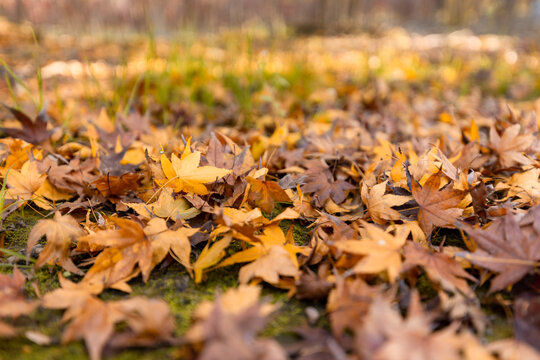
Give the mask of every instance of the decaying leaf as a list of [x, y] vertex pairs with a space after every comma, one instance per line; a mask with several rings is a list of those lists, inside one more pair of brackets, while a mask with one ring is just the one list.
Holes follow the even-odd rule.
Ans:
[[278, 183], [271, 181], [261, 181], [248, 176], [246, 179], [251, 185], [250, 192], [248, 198], [249, 203], [252, 205], [260, 208], [267, 213], [272, 213], [275, 202], [290, 202], [291, 200], [284, 190], [280, 187]]
[[0, 338], [5, 337], [12, 337], [17, 334], [17, 330], [9, 323], [3, 322], [1, 319], [9, 317], [14, 318], [31, 313], [38, 306], [38, 302], [27, 300], [23, 292], [26, 279], [23, 273], [16, 267], [15, 267], [11, 276], [4, 274], [0, 274]]
[[468, 285], [465, 279], [474, 280], [474, 278], [469, 274], [453, 259], [444, 253], [436, 252], [431, 252], [423, 247], [415, 243], [407, 243], [404, 249], [404, 256], [406, 260], [403, 265], [403, 271], [418, 265], [423, 267], [432, 281], [440, 283], [443, 287], [452, 290], [458, 290], [467, 295], [471, 295], [472, 290]]
[[531, 160], [525, 156], [523, 152], [527, 150], [532, 144], [534, 137], [532, 134], [519, 135], [521, 128], [520, 124], [515, 124], [505, 129], [501, 137], [495, 128], [496, 127], [491, 127], [490, 132], [490, 147], [496, 154], [501, 167], [506, 168], [517, 164], [520, 165], [526, 165], [531, 163]]
[[408, 235], [406, 231], [401, 231], [395, 235], [385, 232], [375, 225], [364, 223], [365, 236], [360, 240], [348, 240], [337, 242], [333, 245], [347, 253], [361, 255], [365, 255], [350, 271], [354, 273], [375, 274], [386, 270], [390, 281], [394, 282], [401, 270], [402, 263], [400, 251], [404, 245]]
[[406, 319], [402, 318], [399, 312], [394, 309], [389, 302], [382, 299], [378, 299], [372, 302], [369, 311], [356, 334], [356, 348], [358, 352], [367, 358], [380, 359], [432, 359], [437, 358], [451, 360], [460, 360], [460, 340], [456, 333], [456, 327], [452, 326], [433, 332], [431, 328], [431, 318], [428, 314], [424, 313], [417, 293], [414, 291]]
[[368, 191], [368, 187], [365, 183], [362, 185], [361, 192], [363, 202], [366, 204], [368, 212], [374, 222], [381, 224], [394, 220], [400, 220], [401, 216], [399, 212], [393, 209], [391, 207], [402, 205], [411, 200], [411, 196], [402, 196], [390, 194], [385, 194], [387, 181], [385, 181], [374, 186]]
[[97, 257], [94, 264], [85, 275], [83, 281], [96, 282], [102, 282], [106, 287], [110, 287], [129, 292], [130, 288], [126, 281], [141, 272], [145, 283], [148, 279], [152, 266], [152, 246], [142, 227], [137, 223], [131, 220], [116, 218], [111, 218], [111, 221], [118, 226], [118, 230], [103, 230], [79, 239], [88, 243], [106, 247]]
[[456, 207], [462, 200], [464, 195], [461, 191], [453, 189], [451, 185], [444, 187], [441, 191], [439, 188], [441, 179], [439, 174], [433, 174], [428, 178], [423, 187], [413, 180], [412, 185], [412, 194], [417, 203], [419, 208], [418, 213], [418, 221], [423, 231], [429, 236], [432, 231], [434, 226], [443, 227], [452, 227], [458, 217], [462, 214], [462, 210]]
[[[478, 247], [471, 255], [464, 255], [468, 260], [475, 264], [498, 274], [492, 281], [490, 291], [499, 291], [515, 283], [521, 279], [536, 266], [536, 262], [540, 260], [540, 242], [537, 241], [540, 234], [538, 227], [540, 216], [539, 206], [529, 210], [531, 217], [523, 219], [523, 227], [521, 227], [518, 218], [509, 211], [506, 216], [494, 221], [487, 230], [478, 229], [466, 224], [460, 225], [471, 237]], [[530, 229], [524, 226], [531, 224]]]
[[164, 259], [167, 254], [170, 254], [189, 270], [191, 269], [190, 259], [191, 247], [189, 237], [195, 234], [199, 230], [195, 228], [182, 227], [176, 230], [169, 230], [165, 221], [165, 220], [158, 218], [153, 218], [144, 229], [145, 234], [151, 242], [152, 252], [152, 267], [158, 264]]
[[39, 220], [30, 233], [27, 244], [27, 259], [28, 261], [32, 248], [35, 246], [42, 236], [46, 236], [47, 242], [43, 250], [40, 254], [35, 265], [37, 269], [45, 264], [53, 265], [58, 264], [66, 270], [79, 275], [85, 275], [73, 262], [70, 257], [71, 246], [77, 238], [86, 235], [79, 225], [76, 219], [69, 215], [62, 216], [59, 212], [56, 212], [53, 219], [49, 219]]

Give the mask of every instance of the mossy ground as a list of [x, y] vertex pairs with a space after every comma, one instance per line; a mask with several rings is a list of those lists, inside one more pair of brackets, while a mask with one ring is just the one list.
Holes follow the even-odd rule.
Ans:
[[[152, 273], [149, 280], [145, 285], [140, 277], [130, 281], [134, 293], [130, 294], [108, 289], [99, 296], [104, 300], [115, 300], [140, 295], [163, 299], [169, 304], [177, 324], [177, 335], [182, 335], [190, 326], [192, 312], [201, 301], [214, 299], [216, 295], [238, 285], [238, 271], [241, 265], [218, 269], [208, 272], [202, 284], [196, 284], [181, 265], [175, 263], [163, 268], [156, 268]], [[0, 360], [25, 359], [55, 360], [60, 359], [87, 359], [87, 353], [82, 342], [73, 342], [65, 345], [59, 344], [64, 325], [61, 321], [62, 311], [39, 309], [29, 316], [23, 316], [13, 321], [22, 335], [10, 340], [0, 340]], [[286, 291], [266, 285], [263, 289], [263, 297], [274, 303], [279, 303], [280, 307], [271, 318], [261, 335], [274, 337], [283, 342], [291, 341], [294, 335], [291, 330], [308, 322], [303, 310], [308, 306], [318, 307], [320, 312], [324, 313], [324, 304], [315, 304], [288, 298]], [[5, 245], [7, 249], [25, 254], [28, 234], [34, 224], [43, 217], [30, 209], [13, 213], [4, 223]], [[59, 286], [57, 275], [59, 268], [43, 268], [34, 271], [30, 266], [21, 269], [30, 277], [25, 290], [29, 298], [37, 298], [33, 283], [37, 284], [41, 294], [51, 291]], [[159, 349], [129, 349], [116, 354], [109, 354], [108, 359], [172, 359], [177, 357], [177, 348], [161, 348]], [[54, 344], [49, 346], [39, 346], [26, 339], [23, 334], [30, 330], [39, 331], [53, 339]], [[296, 243], [302, 243], [308, 240], [308, 230], [299, 224], [293, 223], [293, 232]], [[1, 273], [12, 273], [12, 266], [0, 267]], [[72, 275], [71, 280], [78, 281], [79, 277]], [[288, 229], [291, 221], [282, 226]], [[6, 255], [0, 261], [6, 264]]]

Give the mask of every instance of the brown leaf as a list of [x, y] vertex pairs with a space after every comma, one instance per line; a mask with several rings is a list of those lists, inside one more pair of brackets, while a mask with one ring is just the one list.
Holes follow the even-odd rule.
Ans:
[[251, 185], [248, 200], [249, 204], [260, 208], [267, 213], [272, 213], [275, 202], [290, 202], [291, 200], [285, 192], [276, 182], [270, 181], [261, 181], [248, 176], [246, 179]]
[[142, 273], [144, 283], [148, 280], [152, 267], [152, 246], [150, 241], [146, 236], [141, 226], [134, 221], [112, 217], [110, 220], [120, 228], [116, 230], [106, 230], [100, 231], [82, 238], [80, 240], [96, 245], [104, 246], [105, 248], [97, 257], [94, 264], [87, 273], [83, 280], [91, 282], [100, 281], [107, 287], [112, 287], [124, 291], [130, 291], [129, 286], [125, 282], [137, 274], [139, 269]]
[[138, 347], [153, 347], [170, 343], [173, 338], [173, 334], [175, 329], [175, 321], [170, 311], [169, 305], [165, 301], [158, 299], [150, 299], [139, 296], [124, 300], [110, 303], [114, 312], [118, 312], [122, 319], [127, 324], [128, 329], [120, 333], [115, 333], [108, 342], [108, 346], [115, 348]]
[[40, 254], [35, 265], [37, 269], [45, 264], [53, 265], [58, 264], [63, 268], [73, 273], [80, 275], [85, 275], [80, 269], [76, 267], [70, 257], [70, 251], [72, 243], [76, 238], [86, 234], [81, 228], [75, 218], [69, 215], [62, 216], [59, 212], [56, 212], [53, 219], [39, 220], [32, 229], [29, 235], [27, 245], [27, 259], [29, 258], [32, 248], [35, 246], [42, 236], [46, 236], [47, 242], [43, 250]]
[[490, 147], [497, 156], [501, 167], [506, 168], [516, 165], [527, 165], [533, 162], [522, 153], [527, 150], [532, 144], [535, 138], [534, 135], [530, 134], [519, 135], [521, 127], [521, 124], [515, 124], [503, 130], [504, 131], [501, 137], [494, 126], [490, 128]]
[[77, 283], [75, 283], [67, 279], [59, 272], [58, 276], [61, 287], [45, 294], [43, 297], [43, 307], [51, 309], [65, 309], [74, 306], [78, 306], [79, 302], [84, 302], [88, 298], [98, 294], [102, 292], [104, 288], [102, 282], [90, 282], [84, 281]]
[[[23, 273], [16, 267], [14, 267], [13, 274], [10, 276], [6, 274], [0, 274], [0, 319], [7, 317], [15, 318], [19, 316], [31, 313], [37, 307], [39, 303], [34, 301], [27, 301], [23, 292], [26, 279]], [[0, 320], [0, 337], [12, 337], [16, 335], [16, 329], [11, 325]]]
[[518, 222], [518, 218], [509, 211], [506, 216], [497, 219], [485, 230], [474, 228], [467, 224], [460, 225], [471, 237], [476, 243], [478, 247], [470, 256], [464, 256], [471, 262], [498, 274], [491, 283], [490, 292], [497, 291], [515, 283], [521, 279], [534, 268], [534, 262], [540, 260], [540, 243], [537, 239], [540, 235], [540, 207], [536, 206], [528, 211], [531, 216], [523, 218], [523, 228]]
[[342, 203], [345, 199], [349, 190], [356, 188], [344, 180], [335, 180], [327, 165], [316, 162], [309, 162], [308, 169], [305, 173], [306, 176], [305, 183], [302, 187], [302, 191], [307, 194], [309, 193], [313, 193], [313, 199], [316, 206], [323, 207], [330, 197], [336, 204]]
[[417, 291], [413, 294], [406, 319], [402, 318], [399, 311], [394, 310], [390, 303], [381, 299], [374, 300], [365, 319], [356, 333], [356, 348], [359, 354], [369, 359], [394, 360], [419, 359], [435, 359], [456, 360], [461, 359], [460, 352], [460, 340], [456, 333], [456, 327], [452, 326], [436, 331], [432, 331], [431, 322], [431, 316], [423, 312]]
[[215, 302], [211, 312], [208, 316], [193, 325], [198, 328], [197, 332], [198, 336], [188, 338], [189, 342], [204, 343], [198, 358], [208, 360], [230, 360], [230, 354], [234, 354], [234, 359], [245, 360], [257, 359], [274, 360], [286, 359], [285, 351], [275, 340], [261, 339], [255, 336], [264, 326], [266, 322], [265, 315], [261, 310], [262, 304], [258, 303], [245, 308], [239, 312], [233, 312], [227, 311], [219, 296]]
[[383, 224], [393, 220], [401, 220], [401, 216], [399, 212], [393, 209], [391, 207], [402, 205], [411, 200], [411, 196], [400, 196], [392, 194], [385, 194], [387, 181], [385, 181], [372, 187], [369, 191], [366, 183], [364, 182], [361, 189], [361, 193], [362, 201], [366, 204], [368, 213], [373, 221], [379, 224]]
[[274, 245], [267, 250], [267, 252], [256, 260], [240, 269], [239, 276], [240, 283], [244, 284], [255, 277], [260, 278], [265, 281], [272, 284], [276, 284], [279, 282], [280, 276], [286, 276], [295, 277], [299, 276], [299, 270], [291, 258], [291, 254], [282, 246]]
[[327, 310], [330, 314], [330, 323], [333, 335], [340, 339], [346, 330], [355, 330], [362, 321], [368, 312], [371, 303], [378, 293], [380, 295], [380, 289], [367, 285], [360, 277], [351, 281], [341, 277], [337, 277], [336, 282], [336, 286], [330, 293], [327, 304]]
[[95, 157], [81, 161], [80, 157], [74, 159], [70, 160], [69, 164], [58, 165], [56, 161], [47, 161], [42, 166], [47, 166], [47, 178], [52, 184], [58, 188], [77, 192], [79, 195], [83, 195], [85, 190], [88, 188], [91, 183], [97, 179], [97, 176], [93, 174], [97, 164]]
[[296, 283], [296, 297], [300, 299], [318, 300], [322, 299], [326, 299], [329, 293], [334, 286], [333, 283], [310, 272], [303, 272], [299, 278]]
[[21, 125], [21, 129], [11, 128], [0, 128], [0, 129], [8, 134], [8, 136], [21, 139], [33, 144], [39, 144], [49, 139], [51, 131], [47, 130], [47, 126], [49, 118], [44, 108], [33, 121], [24, 113], [16, 109], [4, 105], [19, 122]]
[[140, 179], [140, 175], [135, 173], [127, 173], [120, 176], [105, 175], [94, 181], [93, 183], [101, 194], [106, 197], [113, 196], [120, 196], [125, 194], [130, 191], [135, 191], [138, 187], [138, 180]]
[[522, 296], [515, 301], [514, 305], [515, 313], [514, 324], [516, 340], [522, 341], [527, 343], [538, 351], [540, 352], [540, 345], [537, 340], [540, 339], [540, 296]]
[[471, 296], [472, 292], [465, 279], [472, 280], [476, 280], [472, 276], [465, 271], [456, 261], [447, 255], [439, 252], [430, 252], [423, 247], [416, 243], [410, 242], [404, 246], [404, 255], [405, 261], [403, 265], [403, 271], [407, 271], [411, 268], [417, 266], [422, 266], [425, 270], [428, 276], [432, 281], [440, 283], [445, 288], [453, 291], [457, 289], [464, 294]]
[[463, 211], [456, 207], [464, 197], [463, 191], [454, 190], [450, 184], [439, 191], [440, 181], [440, 174], [433, 174], [428, 179], [422, 188], [416, 181], [412, 180], [412, 195], [417, 202], [419, 207], [418, 214], [418, 221], [423, 231], [429, 236], [434, 226], [443, 227], [452, 227]]

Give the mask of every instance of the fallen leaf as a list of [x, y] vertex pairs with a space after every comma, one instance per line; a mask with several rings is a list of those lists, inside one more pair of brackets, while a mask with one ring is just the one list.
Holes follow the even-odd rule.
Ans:
[[441, 252], [435, 252], [427, 250], [423, 247], [415, 243], [409, 242], [404, 246], [404, 256], [405, 260], [402, 271], [407, 271], [411, 268], [417, 266], [422, 266], [425, 270], [430, 280], [441, 284], [443, 287], [452, 291], [459, 290], [465, 295], [472, 296], [472, 291], [465, 279], [473, 281], [476, 280], [460, 266], [455, 260]]
[[151, 219], [154, 215], [160, 218], [176, 220], [183, 219], [190, 219], [197, 216], [201, 211], [193, 207], [183, 198], [179, 198], [175, 199], [172, 194], [172, 189], [163, 188], [156, 202], [148, 204], [142, 203], [124, 203], [129, 207], [133, 209], [141, 216], [146, 219]]
[[276, 182], [270, 181], [261, 181], [248, 176], [246, 179], [251, 185], [248, 197], [248, 201], [250, 205], [260, 208], [267, 213], [271, 214], [274, 208], [275, 202], [290, 202], [291, 200], [282, 188]]
[[449, 185], [440, 190], [440, 174], [433, 174], [427, 180], [422, 188], [414, 179], [412, 182], [412, 194], [417, 203], [419, 208], [418, 213], [418, 221], [423, 231], [429, 236], [432, 231], [434, 226], [443, 227], [452, 227], [456, 221], [458, 217], [462, 214], [462, 210], [456, 207], [462, 200], [464, 196], [462, 191], [455, 190]]
[[0, 128], [3, 131], [9, 136], [21, 139], [33, 144], [39, 144], [44, 142], [50, 138], [51, 131], [47, 130], [48, 116], [44, 108], [33, 121], [24, 113], [16, 109], [4, 105], [4, 107], [8, 109], [21, 125], [21, 129], [13, 128]]
[[130, 288], [125, 282], [137, 273], [139, 268], [142, 273], [144, 283], [148, 280], [152, 267], [152, 246], [143, 229], [138, 223], [130, 220], [111, 217], [110, 220], [120, 228], [116, 230], [102, 230], [79, 239], [92, 245], [104, 246], [105, 248], [97, 257], [93, 266], [89, 269], [82, 281], [95, 282], [102, 282], [106, 287], [110, 287], [129, 292]]
[[535, 138], [532, 134], [519, 135], [521, 127], [521, 124], [515, 124], [503, 130], [504, 131], [501, 137], [493, 125], [490, 130], [490, 143], [489, 145], [493, 152], [496, 154], [501, 167], [506, 168], [516, 165], [526, 165], [531, 164], [531, 160], [524, 155], [524, 153], [532, 144]]
[[53, 265], [57, 264], [66, 270], [79, 275], [85, 275], [73, 262], [70, 257], [71, 245], [77, 238], [86, 235], [79, 225], [76, 219], [69, 215], [62, 216], [59, 212], [56, 212], [53, 219], [47, 219], [39, 220], [32, 229], [29, 235], [27, 245], [27, 260], [28, 260], [32, 249], [38, 242], [42, 236], [46, 236], [47, 242], [43, 250], [40, 254], [34, 266], [38, 268], [46, 264]]
[[307, 194], [313, 193], [313, 200], [318, 207], [322, 207], [330, 197], [336, 204], [342, 203], [345, 199], [348, 192], [356, 187], [344, 180], [335, 180], [333, 175], [328, 168], [329, 167], [316, 161], [312, 162], [308, 162], [308, 169], [305, 173], [305, 185], [302, 186], [302, 191]]
[[150, 220], [144, 230], [147, 237], [150, 240], [153, 254], [152, 257], [152, 267], [154, 267], [161, 262], [165, 258], [167, 254], [170, 254], [185, 267], [191, 272], [190, 256], [191, 248], [189, 237], [198, 232], [198, 228], [190, 228], [184, 227], [174, 230], [169, 230], [165, 220], [159, 218], [155, 218]]
[[254, 277], [259, 278], [271, 284], [276, 284], [279, 282], [280, 276], [285, 276], [296, 277], [300, 275], [298, 268], [291, 259], [290, 253], [283, 247], [278, 245], [274, 245], [269, 247], [264, 255], [261, 256], [251, 263], [241, 268], [239, 274], [239, 279], [241, 284], [246, 284]]
[[362, 201], [366, 204], [368, 213], [373, 221], [379, 224], [384, 224], [389, 221], [402, 219], [400, 213], [392, 208], [394, 206], [400, 206], [413, 199], [409, 196], [402, 196], [390, 194], [385, 194], [386, 190], [387, 181], [385, 181], [372, 187], [369, 191], [366, 183], [363, 183], [361, 190]]
[[352, 273], [375, 274], [387, 270], [389, 281], [394, 282], [401, 270], [402, 263], [400, 252], [406, 241], [408, 234], [404, 230], [394, 235], [384, 231], [377, 226], [367, 223], [363, 223], [363, 229], [365, 233], [362, 240], [347, 240], [334, 243], [335, 247], [347, 253], [359, 255], [365, 255], [365, 257], [358, 261], [354, 267], [349, 270]]
[[465, 254], [465, 258], [474, 264], [480, 266], [498, 274], [491, 282], [490, 292], [501, 290], [523, 278], [526, 274], [534, 268], [534, 262], [540, 260], [540, 243], [536, 240], [540, 234], [536, 229], [540, 220], [538, 206], [529, 210], [533, 214], [536, 210], [536, 216], [532, 219], [534, 223], [532, 232], [523, 231], [515, 215], [510, 212], [505, 216], [495, 220], [487, 230], [478, 229], [466, 224], [459, 224], [475, 242], [478, 248], [471, 255]]
[[184, 151], [180, 159], [173, 153], [170, 161], [163, 153], [161, 156], [161, 165], [167, 180], [156, 180], [159, 185], [173, 188], [177, 193], [182, 191], [194, 193], [200, 195], [204, 195], [208, 194], [208, 190], [204, 184], [212, 183], [231, 173], [231, 170], [219, 168], [211, 166], [199, 166], [201, 155], [200, 151], [190, 152]]
[[216, 242], [210, 247], [210, 241], [201, 252], [195, 263], [193, 264], [193, 268], [195, 276], [195, 283], [201, 283], [202, 279], [203, 270], [215, 265], [225, 256], [225, 248], [227, 248], [232, 241], [232, 237], [230, 235], [224, 237]]

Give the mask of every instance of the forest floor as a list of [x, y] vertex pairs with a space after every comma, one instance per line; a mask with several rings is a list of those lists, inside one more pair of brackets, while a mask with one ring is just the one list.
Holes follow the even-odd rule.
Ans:
[[[0, 300], [0, 359], [131, 359], [212, 358], [234, 350], [248, 360], [268, 351], [275, 358], [323, 359], [398, 358], [409, 342], [422, 341], [426, 357], [441, 345], [450, 359], [481, 354], [487, 359], [534, 358], [540, 322], [527, 311], [540, 307], [539, 246], [540, 215], [536, 206], [540, 200], [538, 122], [533, 113], [540, 111], [540, 47], [525, 39], [458, 32], [444, 35], [413, 35], [397, 29], [378, 36], [298, 37], [252, 28], [205, 35], [183, 32], [165, 38], [108, 31], [91, 35], [71, 36], [52, 31], [36, 33], [29, 27], [0, 20], [0, 80], [1, 118], [0, 265]], [[163, 299], [165, 308], [161, 324], [152, 323], [148, 299]], [[397, 330], [374, 325], [387, 322]]]

